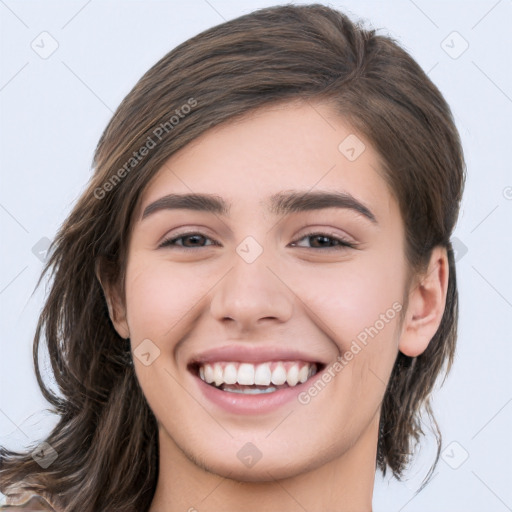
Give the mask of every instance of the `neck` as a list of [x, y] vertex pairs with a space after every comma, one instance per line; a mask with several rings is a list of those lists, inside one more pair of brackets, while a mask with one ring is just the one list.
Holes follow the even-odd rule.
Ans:
[[377, 415], [352, 448], [339, 457], [331, 460], [319, 467], [288, 478], [258, 482], [239, 482], [231, 473], [229, 477], [224, 477], [211, 472], [200, 466], [186, 456], [161, 427], [159, 433], [160, 461], [157, 488], [149, 512], [217, 512], [221, 510], [225, 512], [259, 512], [263, 510], [286, 512], [296, 512], [326, 510], [341, 512], [371, 512], [375, 472], [379, 415]]

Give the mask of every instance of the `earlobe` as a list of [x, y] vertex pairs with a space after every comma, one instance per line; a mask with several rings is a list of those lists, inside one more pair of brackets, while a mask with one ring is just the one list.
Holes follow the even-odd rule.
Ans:
[[416, 357], [425, 351], [440, 326], [445, 309], [449, 275], [448, 259], [445, 247], [437, 247], [433, 249], [427, 271], [409, 291], [409, 300], [401, 336], [398, 347], [403, 354], [412, 357]]
[[95, 273], [98, 280], [103, 291], [104, 296], [108, 309], [110, 318], [115, 329], [120, 336], [125, 339], [130, 337], [126, 316], [126, 312], [125, 307], [116, 287], [110, 285], [106, 280], [102, 278], [101, 265], [98, 261], [95, 267]]

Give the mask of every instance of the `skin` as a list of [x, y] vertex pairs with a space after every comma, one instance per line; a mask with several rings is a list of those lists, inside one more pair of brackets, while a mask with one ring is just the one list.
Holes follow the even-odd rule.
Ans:
[[[106, 290], [113, 322], [120, 336], [131, 339], [133, 351], [145, 339], [150, 339], [161, 352], [149, 367], [134, 356], [137, 378], [159, 425], [160, 461], [158, 484], [150, 512], [201, 511], [371, 511], [381, 401], [398, 351], [413, 357], [423, 352], [439, 326], [445, 306], [448, 272], [446, 250], [435, 248], [426, 274], [409, 283], [404, 252], [404, 227], [397, 204], [379, 173], [379, 157], [365, 137], [357, 135], [367, 149], [353, 162], [338, 150], [338, 144], [355, 131], [325, 103], [290, 102], [256, 111], [236, 121], [214, 127], [172, 156], [154, 177], [142, 195], [129, 244], [125, 296], [112, 289]], [[227, 344], [295, 348], [332, 363], [349, 349], [353, 340], [408, 294], [410, 300], [401, 326], [397, 313], [308, 404], [293, 400], [268, 414], [252, 416], [232, 414], [217, 408], [202, 395], [186, 366], [192, 354]], [[272, 194], [292, 189], [300, 191], [347, 191], [374, 212], [378, 225], [351, 209], [332, 208], [274, 216], [263, 203]], [[190, 210], [162, 210], [139, 220], [145, 207], [166, 194], [213, 193], [232, 203], [229, 216]], [[262, 246], [263, 253], [249, 265], [235, 250], [250, 235]], [[357, 243], [356, 248], [336, 246], [328, 250], [307, 234], [321, 232]], [[252, 468], [241, 463], [236, 453], [249, 441], [263, 454]], [[158, 247], [162, 240], [185, 233], [202, 233], [207, 239], [178, 239], [180, 246]]]

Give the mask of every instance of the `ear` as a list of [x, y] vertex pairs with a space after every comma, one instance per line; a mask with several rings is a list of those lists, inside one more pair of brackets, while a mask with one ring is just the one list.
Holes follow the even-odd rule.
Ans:
[[432, 252], [428, 267], [426, 272], [409, 291], [409, 301], [403, 324], [402, 333], [398, 346], [399, 350], [406, 356], [415, 357], [423, 353], [439, 328], [445, 310], [449, 273], [447, 252], [445, 247], [435, 247]]
[[98, 280], [103, 291], [108, 308], [110, 318], [115, 329], [120, 336], [125, 339], [128, 339], [130, 335], [126, 315], [126, 309], [117, 285], [113, 286], [105, 277], [101, 263], [98, 259], [95, 266], [95, 273]]

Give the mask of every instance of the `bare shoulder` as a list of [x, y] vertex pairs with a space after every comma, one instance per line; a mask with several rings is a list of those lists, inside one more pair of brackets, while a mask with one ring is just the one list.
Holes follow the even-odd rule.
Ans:
[[33, 495], [27, 500], [21, 503], [15, 504], [9, 504], [0, 506], [0, 512], [56, 512], [46, 500], [42, 497], [38, 495]]

